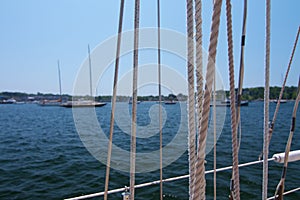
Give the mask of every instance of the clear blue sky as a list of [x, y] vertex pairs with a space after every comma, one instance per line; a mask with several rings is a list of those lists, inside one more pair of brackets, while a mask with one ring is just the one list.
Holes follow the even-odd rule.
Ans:
[[[90, 44], [91, 49], [95, 48], [99, 43], [116, 34], [119, 11], [119, 1], [79, 0], [0, 0], [0, 7], [0, 76], [0, 91], [13, 91], [34, 93], [39, 92], [58, 93], [57, 61], [59, 58], [61, 65], [62, 85], [63, 93], [72, 93], [73, 83], [80, 67], [87, 55], [87, 45]], [[300, 23], [300, 0], [272, 0], [271, 21], [271, 85], [281, 85], [283, 76], [286, 70], [298, 27]], [[265, 0], [248, 0], [248, 15], [245, 63], [245, 70], [244, 87], [264, 86], [265, 26]], [[186, 0], [161, 0], [161, 27], [174, 30], [186, 34]], [[218, 48], [217, 63], [224, 80], [225, 88], [228, 88], [228, 75], [225, 6], [225, 0], [223, 5]], [[234, 36], [235, 69], [236, 75], [238, 70], [243, 1], [239, 0], [232, 0]], [[156, 27], [156, 0], [142, 0], [141, 5], [141, 12], [140, 27]], [[210, 30], [210, 24], [212, 12], [212, 0], [203, 0], [203, 20], [204, 48], [207, 49]], [[300, 72], [300, 46], [298, 46], [287, 85], [297, 85]], [[133, 0], [125, 0], [124, 30], [133, 30]], [[102, 85], [99, 93], [111, 95], [111, 82], [106, 85]], [[180, 70], [185, 74], [186, 70], [183, 65]]]

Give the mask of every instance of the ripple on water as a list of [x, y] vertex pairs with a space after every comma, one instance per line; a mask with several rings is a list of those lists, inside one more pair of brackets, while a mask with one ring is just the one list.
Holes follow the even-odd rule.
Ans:
[[[26, 104], [19, 106], [0, 106], [0, 199], [59, 199], [97, 192], [104, 190], [105, 165], [96, 160], [85, 148], [78, 135], [73, 121], [72, 110], [58, 107], [49, 108]], [[248, 107], [241, 108], [242, 124], [242, 139], [240, 153], [240, 163], [256, 160], [262, 149], [263, 128], [263, 102], [251, 102]], [[283, 152], [288, 135], [291, 121], [290, 119], [293, 101], [281, 106], [270, 147], [270, 156], [274, 153]], [[242, 199], [261, 199], [261, 181], [262, 165], [257, 165], [240, 169], [241, 181]], [[223, 130], [217, 144], [217, 167], [230, 166], [232, 162], [231, 153], [231, 135], [230, 116], [228, 111]], [[178, 131], [179, 127], [180, 117], [186, 113], [180, 113], [177, 107], [169, 106], [165, 108], [167, 116], [163, 131], [164, 137], [164, 146], [170, 143]], [[188, 179], [164, 183], [164, 189], [165, 199], [188, 199]], [[188, 155], [186, 150], [183, 155], [173, 163], [163, 169], [165, 178], [186, 174], [188, 170]], [[228, 199], [231, 171], [217, 173], [218, 199]], [[129, 186], [129, 174], [111, 169], [109, 189]], [[290, 189], [300, 185], [299, 162], [289, 164], [287, 174], [286, 189]], [[154, 135], [145, 139], [138, 139], [137, 146], [138, 150], [144, 152], [150, 152], [158, 149], [159, 136], [157, 131]], [[269, 176], [269, 196], [273, 194], [280, 177], [282, 168], [280, 164], [270, 163]], [[108, 136], [109, 131], [110, 105], [95, 109], [101, 127]], [[130, 138], [128, 134], [123, 132], [116, 123], [114, 138], [114, 144], [126, 150], [130, 149]], [[153, 186], [136, 190], [137, 199], [159, 199], [159, 186]], [[151, 123], [149, 110], [153, 104], [144, 102], [138, 105], [139, 117], [139, 125], [146, 125]], [[136, 184], [159, 179], [159, 170], [147, 173], [136, 174]], [[300, 149], [300, 133], [300, 123], [296, 123], [296, 128], [292, 149]], [[211, 173], [207, 178], [207, 198], [212, 200], [213, 190], [213, 177]], [[212, 169], [213, 163], [213, 155], [211, 151], [206, 158], [207, 162], [206, 169]], [[123, 158], [116, 161], [118, 165], [125, 165], [129, 158]], [[300, 199], [300, 194], [293, 194], [285, 199]], [[121, 194], [111, 195], [111, 199], [121, 199]], [[276, 106], [272, 104], [270, 108], [271, 116]], [[176, 148], [187, 148], [187, 145], [181, 146], [175, 144]], [[102, 156], [106, 156], [106, 152], [98, 152]], [[156, 130], [149, 128], [147, 134]], [[187, 133], [187, 127], [185, 123], [184, 129]]]

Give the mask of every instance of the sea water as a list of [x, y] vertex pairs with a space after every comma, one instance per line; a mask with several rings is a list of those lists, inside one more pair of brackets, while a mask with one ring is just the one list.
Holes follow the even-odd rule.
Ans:
[[[79, 109], [74, 113], [71, 109], [59, 107], [43, 107], [33, 104], [26, 104], [22, 105], [0, 105], [0, 199], [63, 199], [103, 191], [105, 179], [107, 142], [109, 135], [111, 104], [93, 110], [98, 124], [95, 128], [91, 121], [82, 121], [81, 127], [77, 127], [80, 120], [85, 118], [88, 113], [82, 110], [82, 117], [78, 118]], [[186, 112], [187, 108], [186, 103], [162, 106], [163, 130], [164, 163], [167, 163], [163, 170], [163, 177], [167, 178], [188, 174], [187, 133], [188, 129]], [[140, 173], [136, 174], [136, 184], [152, 181], [159, 180], [159, 153], [159, 137], [157, 103], [153, 102], [143, 102], [137, 105], [137, 152], [143, 153], [149, 157], [142, 157], [145, 162], [139, 167]], [[129, 161], [131, 120], [131, 105], [127, 103], [117, 103], [122, 109], [115, 115], [115, 128], [113, 140], [114, 147], [124, 151], [124, 156], [113, 150], [113, 160], [109, 188], [111, 189], [129, 186]], [[239, 158], [239, 162], [243, 163], [257, 160], [263, 148], [263, 102], [251, 102], [249, 106], [241, 108], [242, 131]], [[294, 101], [281, 105], [270, 146], [270, 157], [275, 153], [284, 152], [286, 143], [290, 129], [291, 119]], [[262, 171], [262, 164], [240, 168], [241, 199], [261, 199]], [[228, 166], [232, 164], [230, 109], [225, 107], [225, 118], [217, 144], [217, 168]], [[164, 183], [163, 192], [166, 199], [188, 199], [188, 178], [176, 181]], [[231, 174], [230, 170], [217, 173], [217, 199], [228, 199]], [[286, 191], [300, 186], [299, 162], [289, 163], [285, 185]], [[268, 196], [272, 196], [281, 177], [282, 164], [269, 162], [269, 191]], [[136, 199], [159, 199], [159, 185], [136, 189]], [[299, 110], [292, 146], [292, 150], [300, 149], [300, 135]], [[206, 189], [207, 199], [213, 199], [213, 174], [207, 174]], [[206, 170], [213, 169], [213, 152], [209, 151], [206, 157]], [[300, 199], [300, 192], [286, 196], [285, 199]], [[270, 104], [270, 119], [272, 119], [276, 104]], [[109, 195], [109, 199], [121, 199], [121, 193]], [[101, 130], [105, 134], [98, 138], [90, 139], [91, 133], [96, 137]], [[83, 127], [86, 131], [79, 133]], [[148, 172], [152, 167], [154, 171]]]

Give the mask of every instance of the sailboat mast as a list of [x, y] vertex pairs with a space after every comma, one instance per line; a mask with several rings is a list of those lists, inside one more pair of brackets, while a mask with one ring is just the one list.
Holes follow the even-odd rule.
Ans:
[[60, 97], [61, 102], [62, 100], [62, 95], [61, 82], [61, 78], [60, 65], [59, 60], [57, 61], [58, 65], [58, 71], [59, 81], [59, 85]]
[[90, 49], [89, 44], [88, 47], [88, 51], [89, 65], [89, 69], [90, 83], [90, 96], [92, 97], [93, 96], [92, 93], [92, 73], [91, 64]]

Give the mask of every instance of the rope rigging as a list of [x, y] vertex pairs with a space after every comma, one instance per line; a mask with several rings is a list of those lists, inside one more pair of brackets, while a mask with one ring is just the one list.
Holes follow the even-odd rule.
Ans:
[[239, 200], [240, 198], [239, 174], [238, 163], [238, 151], [237, 130], [237, 126], [235, 98], [234, 74], [234, 66], [233, 47], [232, 30], [232, 26], [231, 5], [230, 0], [226, 0], [226, 6], [227, 26], [227, 30], [228, 50], [229, 68], [230, 90], [230, 100], [231, 118], [232, 140], [232, 150], [233, 166], [231, 186], [232, 186], [231, 191], [231, 198], [236, 199], [234, 200]]
[[[203, 76], [202, 72], [203, 68], [203, 64], [202, 45], [202, 1], [200, 0], [196, 0], [194, 1], [195, 7], [195, 15], [196, 35], [196, 39], [195, 37], [196, 43], [196, 81], [197, 97], [196, 95], [197, 105], [196, 109], [197, 111], [197, 127], [198, 132], [200, 129], [200, 119], [202, 112], [203, 91]], [[192, 190], [191, 194], [193, 194], [194, 184], [195, 174], [194, 176], [195, 170], [196, 156], [196, 152], [195, 148], [193, 148], [195, 151], [192, 163], [191, 164], [193, 168], [192, 178], [191, 182], [192, 182], [191, 186]], [[194, 140], [192, 145], [196, 145], [196, 138], [197, 137], [193, 136], [193, 140]], [[191, 199], [193, 198], [192, 196]]]
[[[186, 0], [187, 4], [187, 16], [188, 50], [187, 54], [188, 90], [188, 118], [189, 136], [188, 140], [189, 156], [189, 174], [185, 176], [181, 176], [180, 179], [189, 177], [189, 199], [205, 199], [206, 182], [205, 177], [205, 155], [206, 141], [210, 108], [211, 93], [213, 90], [214, 110], [214, 127], [216, 120], [216, 113], [215, 102], [216, 94], [215, 65], [217, 49], [222, 0], [215, 0], [213, 12], [211, 30], [205, 88], [203, 94], [203, 80], [202, 31], [201, 0], [194, 0], [195, 10], [194, 14], [193, 0]], [[234, 78], [234, 64], [232, 30], [231, 1], [226, 0], [227, 33], [229, 69], [230, 89], [230, 98], [232, 141], [232, 181], [231, 198], [235, 200], [240, 200], [239, 166], [238, 156], [239, 148], [238, 129], [241, 128], [240, 121], [240, 111], [242, 90], [244, 73], [244, 51], [246, 27], [247, 4], [247, 0], [244, 0], [244, 12], [240, 64], [239, 84], [237, 94], [235, 93]], [[264, 159], [258, 163], [263, 162], [263, 184], [262, 198], [267, 200], [268, 174], [268, 160], [269, 143], [271, 139], [273, 130], [284, 88], [291, 65], [298, 40], [300, 29], [299, 27], [283, 84], [276, 107], [272, 122], [270, 128], [268, 123], [269, 119], [269, 93], [270, 47], [270, 0], [267, 0], [266, 9], [266, 43], [265, 78], [264, 109], [264, 142], [263, 151]], [[129, 189], [130, 199], [134, 200], [135, 196], [135, 188], [144, 187], [143, 183], [135, 186], [136, 150], [137, 92], [138, 68], [139, 26], [140, 4], [140, 0], [135, 0], [134, 33], [133, 76], [131, 140], [130, 151], [130, 187], [125, 189]], [[110, 132], [108, 148], [105, 183], [104, 199], [107, 200], [109, 192], [109, 181], [114, 125], [114, 117], [117, 94], [117, 88], [122, 27], [124, 8], [124, 0], [120, 0], [120, 8], [118, 34], [118, 38], [116, 51], [115, 68], [110, 125]], [[163, 142], [162, 123], [162, 107], [161, 82], [160, 17], [160, 0], [157, 0], [157, 24], [158, 30], [157, 34], [158, 38], [157, 44], [158, 50], [157, 54], [158, 58], [158, 82], [159, 104], [159, 130], [160, 140], [159, 144], [160, 150], [160, 180], [150, 184], [160, 184], [160, 199], [163, 200], [163, 183], [174, 179], [163, 179], [163, 169], [162, 164], [163, 160], [162, 147]], [[296, 113], [300, 97], [300, 77], [299, 77], [297, 97], [294, 107], [289, 138], [286, 146], [282, 176], [275, 193], [274, 199], [278, 200], [282, 200], [284, 194], [284, 185], [292, 139], [295, 127]], [[194, 61], [196, 61], [196, 71], [197, 105], [196, 110], [198, 119], [195, 118]], [[214, 199], [216, 199], [216, 159], [216, 149], [214, 149], [214, 170], [209, 173], [214, 172]], [[196, 60], [194, 60], [194, 22], [196, 25]], [[199, 134], [197, 142], [198, 146], [196, 151], [196, 125]], [[214, 143], [216, 147], [216, 141]]]
[[[293, 59], [294, 55], [298, 42], [298, 40], [300, 32], [300, 27], [298, 27], [298, 30], [294, 44], [291, 56], [290, 57], [289, 63], [288, 66], [283, 83], [281, 89], [278, 100], [276, 104], [275, 112], [274, 112], [272, 120], [270, 124], [269, 133], [269, 142], [270, 142], [272, 137], [275, 125], [276, 119], [277, 119], [277, 115], [279, 111], [281, 101], [285, 87], [285, 86], [289, 73]], [[263, 152], [261, 152], [261, 154], [259, 156], [259, 160], [260, 160], [263, 154]]]
[[114, 122], [115, 106], [116, 102], [117, 86], [118, 79], [119, 63], [120, 52], [122, 33], [123, 16], [124, 10], [124, 0], [121, 0], [120, 3], [119, 21], [118, 32], [117, 46], [116, 50], [115, 69], [114, 76], [113, 89], [112, 106], [111, 110], [110, 125], [110, 133], [108, 147], [108, 152], [107, 159], [106, 170], [105, 187], [104, 200], [107, 200], [108, 187], [109, 183], [110, 167], [111, 160], [112, 146], [113, 135], [114, 127]]
[[130, 200], [134, 200], [135, 192], [135, 186], [134, 188], [135, 182], [135, 171], [136, 151], [136, 125], [137, 119], [136, 121], [137, 115], [136, 117], [137, 105], [137, 89], [138, 69], [138, 55], [139, 35], [139, 24], [140, 4], [140, 0], [136, 0], [135, 2], [135, 6], [134, 27], [134, 37], [133, 68], [133, 86], [132, 101], [133, 99], [132, 106], [132, 122], [131, 139], [130, 160]]
[[296, 120], [296, 116], [298, 108], [298, 106], [300, 98], [300, 77], [299, 77], [297, 93], [297, 97], [295, 102], [294, 105], [291, 123], [291, 125], [289, 137], [287, 142], [285, 151], [284, 164], [283, 166], [281, 179], [278, 184], [276, 189], [275, 196], [275, 200], [281, 200], [283, 199], [284, 187], [287, 169], [288, 165], [289, 155], [291, 147], [293, 136], [295, 130]]
[[263, 152], [263, 173], [262, 194], [262, 198], [263, 200], [267, 199], [268, 181], [268, 162], [267, 162], [269, 151], [269, 140], [268, 142], [269, 136], [269, 85], [270, 65], [270, 26], [271, 22], [270, 20], [271, 4], [270, 0], [267, 0], [266, 3], [266, 45], [265, 66], [265, 80], [264, 101], [264, 131]]
[[284, 80], [280, 93], [276, 106], [276, 107], [271, 124], [269, 134], [269, 141], [271, 141], [272, 135], [274, 129], [274, 125], [276, 120], [280, 105], [280, 102], [282, 98], [285, 87], [285, 86], [289, 73], [293, 59], [294, 55], [298, 42], [299, 35], [300, 31], [300, 27], [298, 27], [298, 30], [296, 38], [294, 44], [291, 56], [289, 62], [287, 70], [285, 76]]
[[160, 40], [160, 0], [157, 0], [157, 22], [158, 30], [157, 34], [158, 38], [158, 61], [158, 83], [159, 101], [159, 122], [160, 142], [159, 146], [160, 150], [160, 199], [162, 200], [163, 198], [163, 168], [162, 164], [163, 160], [162, 141], [163, 141], [162, 124], [162, 107], [161, 86], [161, 59]]
[[214, 6], [212, 20], [211, 30], [208, 59], [206, 78], [206, 80], [202, 110], [202, 115], [200, 121], [200, 129], [198, 139], [198, 147], [196, 165], [196, 174], [194, 183], [195, 183], [193, 194], [193, 199], [205, 199], [205, 190], [206, 186], [205, 175], [205, 168], [204, 164], [205, 158], [205, 153], [207, 133], [209, 116], [210, 108], [210, 103], [214, 70], [215, 72], [215, 62], [216, 58], [217, 48], [219, 29], [222, 0], [214, 0]]
[[236, 116], [236, 120], [238, 125], [237, 128], [239, 128], [239, 137], [238, 152], [240, 147], [241, 141], [242, 132], [241, 125], [240, 113], [241, 105], [241, 101], [243, 84], [244, 74], [244, 53], [246, 37], [246, 30], [247, 12], [247, 0], [244, 0], [243, 19], [242, 35], [241, 40], [241, 47], [240, 62], [239, 77], [239, 81], [237, 95], [237, 101], [236, 103], [237, 107]]
[[218, 199], [217, 198], [217, 164], [217, 138], [216, 121], [217, 117], [216, 116], [216, 71], [214, 74], [214, 80], [213, 87], [214, 85], [213, 92], [213, 128], [214, 144], [214, 148], [213, 152], [214, 156], [213, 166], [214, 172], [214, 200]]
[[187, 50], [187, 58], [188, 90], [188, 122], [189, 134], [188, 138], [189, 162], [189, 175], [190, 173], [189, 182], [189, 195], [191, 200], [193, 197], [193, 186], [195, 174], [196, 152], [195, 142], [196, 138], [195, 122], [194, 105], [195, 107], [194, 85], [194, 47], [193, 36], [194, 32], [193, 30], [194, 26], [193, 11], [193, 0], [188, 0], [186, 1], [187, 7], [187, 36], [188, 34], [187, 45], [188, 49]]

